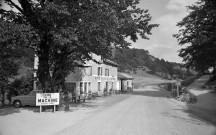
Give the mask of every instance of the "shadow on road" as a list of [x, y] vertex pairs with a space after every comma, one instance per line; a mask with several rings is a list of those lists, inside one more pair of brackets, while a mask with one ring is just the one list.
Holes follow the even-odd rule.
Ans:
[[153, 90], [135, 90], [133, 93], [133, 95], [147, 96], [150, 97], [165, 97], [170, 98], [171, 96], [171, 92], [167, 91], [163, 91], [157, 90], [159, 91]]

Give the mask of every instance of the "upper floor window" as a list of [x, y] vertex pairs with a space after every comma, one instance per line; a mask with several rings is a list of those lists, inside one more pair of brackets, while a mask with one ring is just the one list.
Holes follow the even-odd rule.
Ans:
[[86, 68], [85, 69], [85, 74], [88, 75], [92, 75], [92, 67], [91, 66]]
[[102, 74], [102, 67], [98, 67], [98, 76], [101, 76]]
[[109, 69], [105, 69], [105, 76], [109, 76]]

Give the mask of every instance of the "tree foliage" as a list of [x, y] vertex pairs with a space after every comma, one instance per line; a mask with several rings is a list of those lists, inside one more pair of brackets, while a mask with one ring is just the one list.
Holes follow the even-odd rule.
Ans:
[[178, 34], [173, 35], [178, 39], [179, 45], [187, 45], [187, 47], [181, 49], [179, 53], [179, 56], [183, 57], [183, 59], [186, 63], [186, 67], [195, 67], [196, 70], [200, 70], [203, 71], [209, 68], [210, 67], [215, 67], [216, 61], [216, 7], [216, 1], [214, 0], [199, 0], [199, 1], [192, 5], [188, 7], [189, 11], [189, 15], [188, 15], [181, 21], [177, 24], [181, 29], [178, 33]]
[[31, 72], [27, 72], [29, 73], [25, 76], [20, 77], [22, 78], [17, 78], [11, 82], [8, 88], [7, 98], [11, 103], [11, 98], [12, 96], [25, 95], [29, 93], [31, 90], [32, 92], [33, 86], [33, 74]]
[[0, 48], [1, 46], [0, 53], [0, 100], [4, 106], [5, 102], [5, 97], [6, 93], [8, 90], [8, 85], [10, 81], [10, 79], [17, 75], [18, 74], [19, 64], [17, 60], [20, 56], [19, 52], [17, 52], [14, 40], [16, 37], [17, 31], [16, 31], [12, 29], [11, 31], [11, 25], [1, 20], [0, 23]]
[[[143, 39], [148, 39], [147, 35], [151, 33], [152, 28], [159, 25], [153, 24], [149, 24], [151, 17], [147, 10], [144, 10], [137, 7], [139, 0], [93, 0], [19, 0], [20, 7], [11, 0], [5, 0], [6, 3], [12, 7], [17, 9], [20, 13], [2, 10], [1, 11], [5, 20], [15, 23], [24, 25], [26, 30], [20, 35], [26, 36], [25, 41], [26, 39], [25, 46], [34, 48], [39, 58], [39, 62], [37, 76], [41, 84], [44, 91], [48, 90], [55, 91], [54, 87], [64, 83], [64, 78], [77, 66], [81, 63], [83, 63], [87, 60], [93, 59], [89, 53], [93, 53], [100, 55], [104, 58], [108, 58], [111, 53], [111, 47], [114, 46], [118, 48], [127, 48], [130, 44], [124, 39], [129, 38], [133, 41], [138, 40], [138, 33]], [[50, 71], [53, 71], [52, 76], [50, 75]]]

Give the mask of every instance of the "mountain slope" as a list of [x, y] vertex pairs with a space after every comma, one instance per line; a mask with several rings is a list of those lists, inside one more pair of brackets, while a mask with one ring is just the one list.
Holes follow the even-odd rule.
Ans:
[[134, 73], [142, 74], [142, 72], [144, 72], [159, 76], [160, 77], [167, 79], [177, 78], [184, 79], [188, 77], [188, 76], [192, 76], [194, 74], [190, 71], [188, 70], [185, 70], [185, 68], [181, 68], [182, 64], [165, 61], [164, 59], [160, 59], [150, 55], [148, 51], [143, 49], [138, 49], [135, 48], [131, 49], [116, 49], [114, 52], [114, 57], [112, 60], [119, 64], [118, 70], [122, 72], [129, 72], [133, 70]]

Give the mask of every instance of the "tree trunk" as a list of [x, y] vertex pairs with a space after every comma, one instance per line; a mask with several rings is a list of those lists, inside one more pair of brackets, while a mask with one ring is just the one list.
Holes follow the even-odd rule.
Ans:
[[216, 77], [216, 65], [214, 65], [213, 68], [213, 81]]
[[0, 101], [1, 101], [3, 107], [4, 105], [5, 107], [5, 88], [1, 88], [1, 95], [2, 97]]
[[44, 93], [47, 92], [51, 92], [50, 86], [51, 76], [50, 78], [50, 74], [49, 70], [50, 72], [49, 58], [50, 44], [49, 40], [50, 40], [47, 34], [48, 33], [45, 33], [42, 40], [41, 41], [39, 48], [38, 55], [39, 61], [37, 74], [40, 84], [41, 82], [42, 89]]

